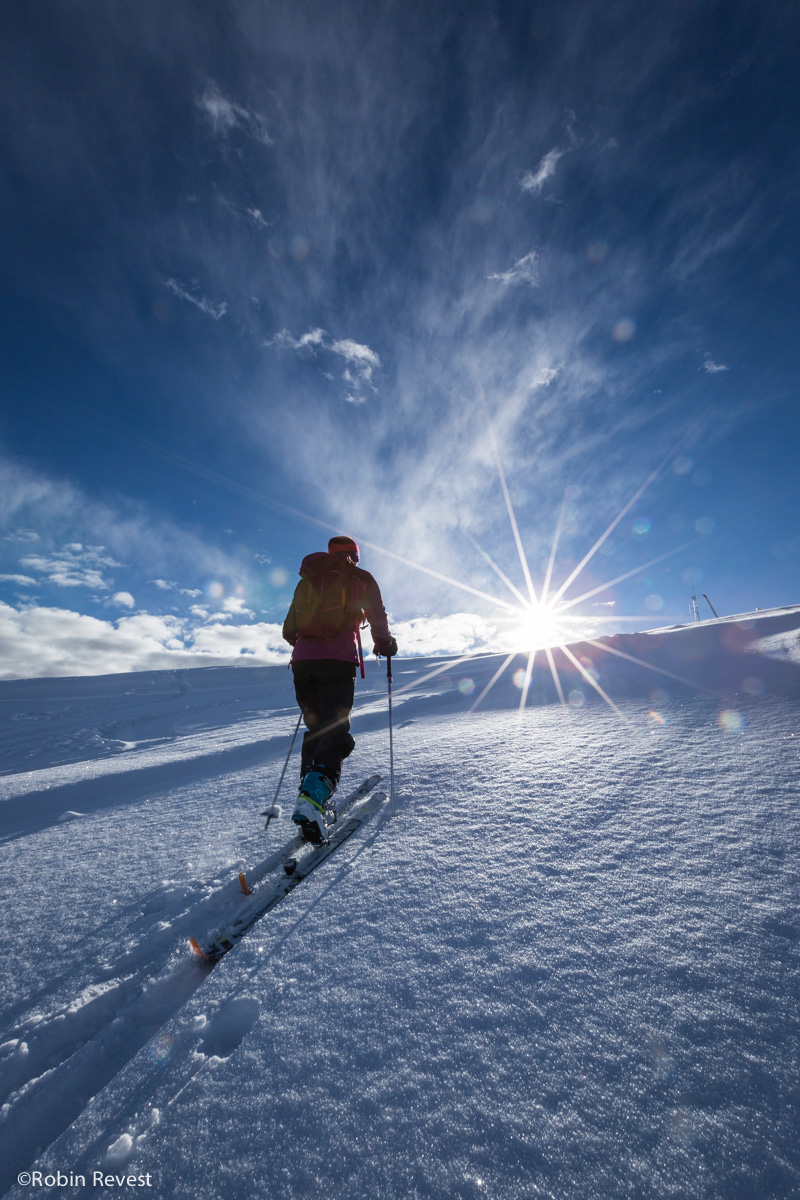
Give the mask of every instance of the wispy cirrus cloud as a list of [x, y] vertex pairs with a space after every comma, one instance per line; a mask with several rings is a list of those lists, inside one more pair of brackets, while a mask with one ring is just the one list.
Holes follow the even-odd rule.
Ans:
[[710, 374], [716, 374], [729, 371], [729, 369], [727, 365], [715, 362], [710, 356], [707, 356], [704, 361], [701, 369]]
[[[0, 567], [6, 577], [25, 577], [38, 587], [85, 589], [107, 594], [113, 591], [136, 593], [145, 584], [165, 594], [172, 591], [193, 599], [200, 595], [198, 584], [206, 580], [233, 581], [247, 587], [252, 564], [200, 537], [195, 530], [179, 524], [123, 496], [97, 500], [69, 481], [40, 473], [0, 453], [0, 470], [5, 485], [0, 490]], [[6, 578], [5, 583], [22, 585], [18, 579]], [[155, 582], [153, 572], [164, 571]], [[181, 572], [178, 580], [169, 572]]]
[[[37, 531], [29, 529], [12, 529], [2, 535], [2, 540], [11, 543], [22, 545], [33, 545], [37, 543], [41, 540], [40, 535]], [[12, 502], [12, 506], [6, 512], [14, 512], [13, 503], [19, 498], [14, 496], [8, 496]], [[0, 522], [3, 516], [0, 513]], [[11, 493], [15, 490], [12, 486]], [[0, 467], [2, 467], [2, 461], [0, 461]]]
[[558, 148], [554, 148], [544, 155], [535, 169], [526, 171], [520, 181], [520, 186], [525, 193], [540, 194], [547, 180], [554, 176], [559, 161], [567, 151]]
[[210, 316], [217, 322], [226, 314], [228, 306], [226, 301], [215, 303], [198, 292], [199, 284], [195, 282], [188, 288], [182, 285], [176, 280], [172, 278], [166, 278], [163, 285], [177, 297], [191, 303], [201, 311]]
[[269, 133], [266, 118], [260, 114], [250, 110], [224, 96], [214, 82], [210, 80], [196, 103], [217, 137], [226, 137], [235, 129], [242, 129], [250, 137], [264, 145], [272, 145], [273, 139]]
[[506, 285], [524, 283], [534, 287], [539, 285], [540, 281], [538, 266], [538, 252], [533, 250], [521, 258], [506, 272], [490, 274], [489, 279], [498, 281]]
[[252, 207], [247, 207], [245, 211], [249, 219], [255, 228], [262, 230], [269, 230], [275, 223], [267, 220], [260, 209]]

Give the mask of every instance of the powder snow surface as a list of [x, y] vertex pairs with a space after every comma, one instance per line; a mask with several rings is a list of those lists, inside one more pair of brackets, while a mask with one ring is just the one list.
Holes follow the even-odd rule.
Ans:
[[[526, 683], [526, 657], [513, 660], [475, 711], [469, 711], [504, 659], [395, 662], [396, 816], [387, 805], [209, 971], [188, 952], [187, 937], [208, 935], [241, 901], [236, 874], [250, 871], [289, 836], [296, 758], [284, 786], [282, 815], [265, 836], [260, 812], [271, 803], [296, 717], [288, 672], [279, 668], [223, 669], [0, 683], [0, 865], [5, 879], [0, 1027], [0, 1187], [13, 1197], [100, 1195], [93, 1171], [150, 1181], [112, 1190], [168, 1197], [362, 1200], [419, 1197], [762, 1200], [800, 1195], [800, 1039], [798, 731], [800, 611], [572, 647], [576, 662], [556, 653], [563, 705], [543, 654]], [[355, 753], [344, 767], [342, 793], [388, 765], [385, 677], [374, 663], [358, 692]], [[15, 1182], [25, 1169], [63, 1180], [31, 1189]]]

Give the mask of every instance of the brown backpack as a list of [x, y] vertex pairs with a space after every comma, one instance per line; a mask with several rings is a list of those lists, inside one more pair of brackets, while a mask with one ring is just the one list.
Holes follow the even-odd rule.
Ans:
[[301, 580], [296, 589], [294, 597], [296, 628], [299, 635], [329, 640], [348, 630], [354, 630], [362, 615], [361, 601], [365, 588], [357, 567], [343, 555], [320, 554], [309, 556], [301, 568]]

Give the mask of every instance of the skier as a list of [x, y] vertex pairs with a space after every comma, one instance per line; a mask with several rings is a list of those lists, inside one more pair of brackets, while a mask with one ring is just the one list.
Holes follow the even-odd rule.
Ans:
[[355, 692], [356, 667], [359, 663], [359, 629], [365, 617], [369, 624], [375, 653], [389, 657], [397, 654], [397, 643], [391, 635], [379, 587], [372, 575], [358, 567], [359, 547], [351, 537], [335, 536], [328, 542], [328, 550], [307, 555], [300, 564], [300, 578], [281, 634], [293, 648], [291, 660], [296, 696], [306, 727], [302, 745], [300, 790], [292, 818], [306, 840], [318, 843], [328, 840], [324, 814], [328, 800], [338, 786], [343, 759], [351, 753], [356, 743], [349, 731]]

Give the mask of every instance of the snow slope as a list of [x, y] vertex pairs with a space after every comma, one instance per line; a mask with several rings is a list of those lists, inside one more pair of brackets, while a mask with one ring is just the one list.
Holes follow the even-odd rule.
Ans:
[[[396, 817], [386, 807], [210, 971], [187, 953], [186, 938], [210, 931], [238, 902], [236, 872], [251, 869], [289, 836], [294, 769], [287, 780], [283, 818], [265, 835], [259, 813], [271, 800], [297, 716], [285, 668], [232, 668], [0, 683], [0, 863], [5, 881], [0, 1048], [0, 1187], [8, 1194], [96, 1195], [95, 1170], [141, 1181], [109, 1188], [168, 1197], [337, 1197], [758, 1198], [800, 1195], [800, 1112], [798, 714], [800, 691], [800, 609], [576, 646], [555, 654], [563, 705], [544, 655], [512, 661], [474, 711], [470, 711], [505, 659], [395, 662]], [[359, 689], [354, 730], [358, 744], [342, 779], [342, 791], [388, 763], [385, 676], [374, 662]], [[15, 1182], [25, 1170], [43, 1172], [38, 1189]]]

